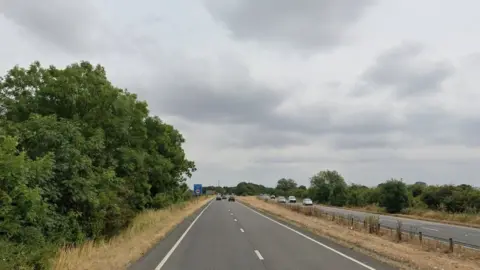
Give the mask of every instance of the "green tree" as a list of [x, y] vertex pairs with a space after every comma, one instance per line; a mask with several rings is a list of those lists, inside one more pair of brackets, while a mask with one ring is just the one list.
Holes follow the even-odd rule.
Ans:
[[367, 203], [369, 191], [370, 189], [367, 187], [362, 185], [352, 184], [347, 189], [347, 205], [354, 206], [365, 206]]
[[42, 247], [58, 246], [63, 243], [80, 243], [87, 239], [110, 237], [129, 224], [135, 214], [147, 208], [163, 207], [171, 203], [187, 198], [188, 188], [184, 182], [195, 170], [195, 164], [186, 158], [182, 145], [186, 140], [174, 127], [163, 122], [158, 117], [150, 116], [146, 102], [137, 100], [137, 96], [110, 83], [102, 66], [93, 66], [87, 62], [80, 62], [61, 69], [51, 66], [46, 68], [35, 62], [27, 68], [15, 67], [0, 79], [0, 134], [1, 138], [0, 163], [0, 232], [0, 248], [18, 246], [25, 253], [13, 252], [10, 260], [40, 269], [47, 267]]
[[292, 179], [287, 179], [283, 178], [279, 180], [278, 179], [276, 189], [282, 192], [284, 196], [292, 191], [297, 187], [297, 183]]
[[[53, 159], [50, 153], [42, 157], [38, 157], [35, 161], [28, 158], [25, 152], [17, 152], [18, 141], [13, 137], [0, 135], [0, 221], [0, 250], [2, 250], [0, 268], [3, 264], [14, 269], [24, 264], [30, 267], [36, 267], [43, 258], [44, 253], [49, 253], [48, 238], [43, 232], [50, 228], [51, 212], [49, 206], [42, 198], [44, 191], [38, 186], [43, 182], [49, 181], [53, 176]], [[26, 261], [18, 259], [22, 257], [27, 257]], [[3, 249], [4, 246], [10, 246], [9, 248]]]
[[310, 178], [310, 184], [311, 184], [309, 193], [313, 200], [317, 201], [321, 203], [329, 203], [336, 206], [342, 206], [346, 204], [347, 200], [347, 185], [343, 177], [336, 171], [325, 170], [318, 173]]
[[386, 211], [390, 213], [398, 213], [405, 208], [408, 207], [409, 202], [408, 199], [408, 192], [407, 185], [403, 181], [399, 180], [391, 179], [379, 185], [380, 193], [380, 206], [385, 207]]
[[293, 193], [294, 196], [298, 199], [300, 199], [308, 197], [308, 191], [305, 189], [298, 188], [294, 189], [292, 193]]
[[427, 187], [425, 183], [421, 182], [416, 182], [415, 184], [408, 186], [408, 188], [413, 197], [417, 197], [421, 195], [425, 189]]

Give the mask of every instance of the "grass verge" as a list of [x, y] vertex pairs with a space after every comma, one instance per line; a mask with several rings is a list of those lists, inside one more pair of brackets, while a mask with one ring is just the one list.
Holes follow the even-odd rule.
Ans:
[[407, 209], [405, 214], [393, 214], [387, 213], [381, 208], [377, 206], [373, 205], [362, 207], [337, 207], [324, 205], [320, 205], [322, 206], [334, 208], [338, 208], [369, 213], [380, 215], [385, 215], [413, 219], [435, 222], [453, 225], [463, 226], [475, 228], [480, 228], [480, 214], [460, 213], [450, 213], [446, 212], [436, 211], [425, 209], [419, 209], [411, 208]]
[[397, 238], [384, 232], [379, 232], [375, 234], [370, 234], [372, 228], [367, 226], [366, 232], [363, 228], [356, 228], [350, 224], [339, 224], [337, 220], [329, 220], [328, 216], [322, 217], [312, 216], [308, 216], [308, 213], [296, 212], [276, 204], [263, 201], [254, 197], [238, 197], [238, 200], [259, 210], [272, 214], [286, 221], [291, 222], [308, 229], [314, 233], [333, 240], [343, 245], [356, 249], [369, 255], [373, 255], [376, 257], [403, 269], [462, 269], [469, 270], [480, 269], [480, 252], [460, 248], [452, 253], [447, 253], [437, 241], [424, 239], [421, 245], [414, 240], [408, 241], [409, 237], [404, 237], [402, 241], [398, 242], [393, 239]]
[[141, 257], [179, 223], [203, 206], [209, 201], [210, 197], [202, 197], [198, 201], [194, 200], [189, 202], [178, 204], [166, 209], [145, 211], [137, 216], [130, 227], [125, 230], [119, 235], [107, 241], [95, 242], [88, 242], [77, 248], [60, 250], [55, 260], [53, 270], [91, 270], [126, 269], [128, 265]]

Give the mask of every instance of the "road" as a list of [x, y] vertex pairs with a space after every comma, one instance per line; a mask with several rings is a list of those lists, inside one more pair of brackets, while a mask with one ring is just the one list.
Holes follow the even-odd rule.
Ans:
[[[396, 216], [378, 215], [381, 225], [386, 227], [393, 228], [397, 228], [397, 220], [402, 221], [402, 229], [406, 231], [417, 232], [421, 231], [424, 236], [427, 237], [443, 239], [447, 241], [451, 238], [458, 244], [469, 247], [480, 249], [480, 229], [446, 224], [413, 219], [394, 217]], [[314, 206], [324, 211], [338, 215], [342, 215], [346, 216], [350, 215], [358, 219], [363, 221], [366, 216], [371, 216], [375, 214], [338, 208], [316, 205]]]
[[278, 221], [272, 218], [259, 213], [238, 202], [214, 201], [210, 203], [195, 217], [184, 222], [141, 259], [129, 267], [130, 270], [179, 270], [184, 269], [207, 270], [222, 270], [226, 269], [239, 270], [311, 270], [331, 269], [340, 270], [376, 270], [390, 270], [394, 268], [365, 255], [304, 231], [299, 228]]

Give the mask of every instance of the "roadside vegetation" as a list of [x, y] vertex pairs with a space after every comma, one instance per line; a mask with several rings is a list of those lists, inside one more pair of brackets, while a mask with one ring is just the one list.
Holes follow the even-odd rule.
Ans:
[[89, 241], [76, 248], [63, 248], [57, 255], [52, 266], [54, 270], [94, 270], [117, 269], [127, 269], [127, 266], [133, 263], [145, 254], [171, 230], [189, 216], [206, 204], [210, 198], [206, 196], [202, 196], [199, 200], [192, 200], [175, 204], [170, 207], [158, 210], [146, 210], [137, 215], [128, 227], [119, 234], [105, 241]]
[[352, 223], [350, 219], [344, 219], [323, 213], [319, 209], [310, 207], [303, 207], [299, 205], [280, 204], [267, 200], [263, 200], [253, 196], [238, 197], [237, 200], [262, 212], [274, 215], [278, 218], [302, 227], [322, 237], [328, 238], [343, 245], [364, 253], [402, 269], [458, 269], [473, 270], [480, 269], [480, 252], [459, 246], [449, 249], [448, 245], [440, 241], [431, 239], [421, 239], [401, 232], [401, 223], [397, 230], [384, 230], [376, 226], [379, 220], [372, 216], [367, 218], [365, 223], [360, 224]]
[[150, 209], [160, 209], [189, 200], [192, 193], [184, 182], [195, 169], [195, 163], [187, 159], [182, 148], [185, 139], [174, 127], [165, 123], [158, 117], [149, 115], [147, 103], [138, 100], [136, 95], [113, 85], [108, 81], [105, 69], [101, 65], [94, 66], [87, 62], [76, 63], [62, 69], [53, 66], [45, 67], [36, 62], [26, 68], [15, 66], [0, 81], [0, 269], [48, 269], [61, 247], [78, 247], [93, 241], [108, 241], [122, 236], [122, 231], [133, 226], [132, 220], [150, 215]]
[[375, 187], [369, 187], [358, 184], [347, 184], [343, 176], [337, 171], [325, 170], [314, 175], [309, 179], [310, 187], [298, 186], [295, 180], [284, 178], [277, 181], [277, 185], [273, 188], [246, 182], [239, 183], [236, 187], [205, 187], [209, 189], [218, 189], [233, 192], [239, 195], [273, 194], [277, 196], [286, 196], [293, 195], [300, 199], [308, 197], [317, 203], [329, 206], [351, 208], [362, 211], [380, 214], [391, 214], [408, 216], [421, 219], [440, 221], [450, 223], [480, 227], [480, 188], [465, 184], [457, 185], [429, 185], [423, 182], [417, 182], [413, 184], [407, 184], [401, 179], [391, 179], [384, 182]]

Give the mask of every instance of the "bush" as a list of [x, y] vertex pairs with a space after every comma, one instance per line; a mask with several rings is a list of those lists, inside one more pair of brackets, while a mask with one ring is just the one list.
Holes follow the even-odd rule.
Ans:
[[108, 81], [104, 68], [83, 62], [60, 69], [53, 66], [45, 68], [36, 62], [27, 68], [14, 67], [4, 77], [0, 77], [0, 181], [0, 249], [8, 251], [8, 259], [0, 260], [0, 269], [42, 269], [47, 267], [48, 257], [61, 245], [77, 245], [88, 239], [109, 238], [125, 228], [136, 214], [147, 208], [160, 208], [184, 199], [185, 187], [184, 182], [195, 170], [195, 163], [186, 159], [182, 146], [184, 138], [174, 127], [165, 123], [157, 117], [149, 116], [147, 104], [138, 100], [135, 94], [115, 87]]
[[380, 206], [384, 207], [388, 213], [397, 213], [401, 212], [404, 208], [408, 207], [408, 192], [407, 187], [405, 183], [399, 180], [393, 179], [379, 185], [380, 191]]

